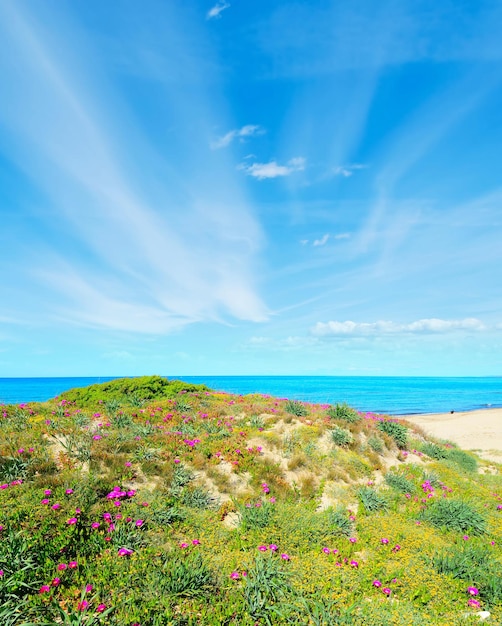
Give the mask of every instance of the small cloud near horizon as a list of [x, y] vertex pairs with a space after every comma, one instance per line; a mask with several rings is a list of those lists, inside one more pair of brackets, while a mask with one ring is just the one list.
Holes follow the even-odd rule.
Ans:
[[390, 321], [380, 321], [368, 323], [362, 323], [351, 321], [338, 322], [340, 321], [319, 322], [311, 329], [311, 333], [316, 336], [321, 337], [347, 336], [404, 334], [411, 333], [415, 334], [420, 333], [430, 333], [435, 334], [459, 331], [479, 331], [486, 330], [486, 326], [479, 320], [475, 318], [468, 318], [461, 320], [445, 320], [434, 318], [418, 320], [407, 324], [402, 324]]
[[280, 177], [288, 176], [295, 172], [302, 171], [305, 169], [306, 159], [302, 157], [296, 157], [289, 160], [286, 165], [281, 165], [274, 161], [267, 163], [254, 163], [250, 165], [242, 164], [237, 167], [239, 169], [259, 180], [270, 179]]
[[314, 240], [313, 245], [315, 247], [324, 246], [328, 241], [330, 237], [330, 234], [326, 233], [322, 238]]
[[211, 142], [210, 147], [214, 150], [224, 148], [231, 144], [234, 139], [239, 138], [242, 143], [245, 139], [243, 138], [261, 135], [267, 131], [258, 125], [245, 125], [239, 129], [235, 129], [230, 131], [215, 141]]
[[221, 13], [226, 9], [228, 9], [231, 5], [223, 0], [218, 1], [207, 13], [206, 18], [207, 20], [212, 19], [217, 19], [221, 17]]

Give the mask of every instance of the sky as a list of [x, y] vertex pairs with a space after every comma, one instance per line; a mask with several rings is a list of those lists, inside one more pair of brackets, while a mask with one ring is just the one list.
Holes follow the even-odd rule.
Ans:
[[351, 0], [276, 1], [206, 0], [1, 0], [0, 13], [0, 377], [38, 376], [193, 375], [346, 375], [469, 376], [502, 375], [502, 15], [499, 0]]

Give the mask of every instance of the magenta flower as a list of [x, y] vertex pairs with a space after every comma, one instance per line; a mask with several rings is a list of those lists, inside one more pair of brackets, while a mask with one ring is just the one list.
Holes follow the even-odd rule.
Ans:
[[52, 493], [51, 489], [47, 489], [43, 491], [45, 496], [50, 496]]
[[235, 571], [234, 571], [230, 574], [230, 578], [236, 580], [240, 578], [240, 576], [239, 572]]
[[98, 529], [100, 527], [100, 523], [96, 522], [93, 522], [91, 525], [92, 528], [94, 529]]
[[89, 602], [85, 600], [82, 600], [82, 601], [78, 603], [77, 608], [78, 611], [85, 611], [89, 605]]
[[69, 525], [73, 525], [77, 523], [78, 519], [74, 517], [67, 519], [67, 524]]
[[358, 561], [354, 560], [351, 560], [350, 563], [351, 566], [357, 568], [358, 568], [359, 564]]
[[137, 519], [135, 523], [136, 527], [140, 527], [144, 524], [144, 520], [141, 519]]
[[398, 544], [396, 544], [392, 549], [393, 552], [398, 552], [401, 548], [402, 547]]
[[465, 541], [469, 540], [469, 536], [468, 535], [464, 535], [463, 538]]
[[357, 538], [353, 537], [352, 537], [348, 540], [352, 543], [355, 544], [357, 542]]
[[180, 543], [180, 548], [182, 549], [186, 549], [188, 547], [188, 543], [182, 542], [184, 543]]
[[92, 591], [93, 589], [93, 585], [91, 584], [87, 584], [85, 588], [85, 592], [88, 593]]
[[382, 538], [381, 541], [381, 543], [385, 545], [389, 543], [389, 539], [387, 538]]
[[97, 613], [101, 613], [105, 611], [106, 609], [106, 605], [102, 603], [96, 607], [96, 611]]
[[479, 608], [480, 607], [480, 603], [479, 601], [474, 599], [475, 598], [470, 598], [468, 601], [468, 605], [475, 608]]
[[192, 544], [195, 545], [200, 545], [200, 540], [196, 539], [194, 539], [193, 541], [192, 539]]
[[44, 498], [44, 499], [41, 500], [41, 504], [46, 505], [50, 504], [49, 503], [49, 499]]
[[57, 568], [59, 571], [63, 571], [67, 569], [67, 564], [63, 563], [59, 563], [61, 564], [58, 564]]
[[391, 589], [387, 587], [386, 587], [382, 589], [382, 592], [386, 595], [390, 595], [391, 593]]
[[264, 545], [260, 545], [259, 547], [258, 545], [258, 550], [263, 552], [267, 551], [268, 547]]
[[57, 510], [61, 508], [61, 504], [57, 503], [56, 503], [50, 507], [54, 510]]
[[78, 565], [77, 561], [71, 561], [68, 563], [68, 567], [71, 569], [75, 569], [79, 566]]
[[269, 547], [269, 549], [273, 552], [277, 551], [278, 547], [276, 544], [270, 544]]
[[133, 551], [129, 549], [125, 548], [120, 548], [118, 551], [118, 556], [129, 556]]
[[478, 588], [471, 586], [470, 588], [469, 586], [467, 590], [470, 595], [475, 596], [479, 594], [479, 592]]
[[330, 554], [331, 552], [331, 550], [329, 548], [325, 547], [323, 547], [322, 550], [325, 554]]
[[60, 582], [61, 579], [59, 577], [55, 577], [52, 581], [52, 586], [58, 586]]
[[290, 556], [288, 554], [284, 553], [282, 553], [281, 556], [282, 559], [287, 561], [290, 560]]
[[50, 586], [46, 585], [42, 585], [39, 590], [40, 595], [41, 594], [45, 593], [50, 592]]
[[65, 494], [67, 495], [71, 495], [73, 493], [73, 489], [69, 488], [70, 489], [66, 489]]
[[372, 585], [378, 588], [380, 588], [382, 584], [379, 580], [374, 580], [372, 584], [374, 584]]

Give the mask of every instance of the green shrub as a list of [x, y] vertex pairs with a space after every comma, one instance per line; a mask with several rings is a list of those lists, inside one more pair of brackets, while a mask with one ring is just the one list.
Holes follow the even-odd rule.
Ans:
[[155, 586], [159, 593], [179, 597], [192, 597], [214, 593], [218, 585], [218, 580], [199, 552], [171, 553], [164, 561], [160, 570], [157, 574], [155, 582]]
[[406, 427], [396, 422], [392, 421], [379, 421], [377, 426], [379, 430], [380, 430], [388, 435], [393, 438], [398, 448], [405, 449], [407, 445], [407, 435], [408, 431]]
[[298, 417], [303, 417], [308, 415], [308, 411], [306, 407], [301, 402], [294, 400], [287, 400], [284, 406], [285, 411], [289, 413]]
[[476, 535], [480, 535], [486, 532], [486, 521], [477, 511], [468, 504], [460, 500], [442, 498], [432, 503], [421, 515], [422, 519], [436, 527], [454, 531], [466, 532]]
[[181, 499], [182, 504], [191, 508], [206, 509], [213, 509], [219, 506], [218, 500], [211, 495], [208, 491], [200, 487], [196, 487], [192, 489], [185, 489], [182, 494]]
[[342, 447], [346, 447], [353, 443], [353, 437], [350, 431], [340, 427], [336, 426], [331, 432], [331, 438], [334, 444]]
[[274, 510], [270, 503], [258, 501], [257, 503], [235, 504], [240, 515], [241, 524], [242, 530], [247, 530], [263, 528], [267, 527], [272, 522]]
[[337, 509], [330, 509], [327, 511], [328, 523], [330, 529], [336, 534], [340, 534], [349, 537], [353, 534], [354, 524], [349, 518], [346, 510], [342, 507], [338, 507]]
[[356, 423], [362, 419], [359, 413], [354, 409], [345, 403], [339, 404], [338, 403], [334, 406], [329, 408], [327, 412], [329, 417], [333, 419], [343, 420], [349, 423]]
[[431, 458], [438, 460], [446, 459], [448, 455], [448, 451], [443, 447], [437, 444], [430, 442], [426, 442], [420, 445], [420, 450], [425, 454]]
[[477, 460], [473, 456], [466, 452], [462, 450], [458, 449], [450, 449], [448, 455], [448, 461], [451, 461], [462, 468], [466, 472], [472, 473], [477, 471], [478, 465]]
[[386, 510], [388, 507], [388, 503], [385, 497], [384, 497], [370, 487], [366, 486], [362, 486], [357, 491], [357, 495], [364, 508], [368, 513], [372, 513], [377, 511]]
[[368, 438], [368, 442], [367, 442], [370, 449], [379, 454], [380, 454], [384, 451], [385, 447], [384, 442], [378, 437], [372, 435]]
[[277, 623], [277, 619], [281, 617], [281, 608], [288, 594], [292, 591], [289, 572], [284, 570], [278, 556], [269, 553], [266, 557], [259, 556], [252, 567], [248, 570], [243, 591], [244, 600], [247, 611], [253, 620], [257, 620], [269, 625]]
[[405, 494], [409, 493], [410, 494], [415, 491], [415, 487], [414, 483], [401, 474], [393, 472], [388, 472], [385, 476], [385, 481], [389, 486], [397, 491]]

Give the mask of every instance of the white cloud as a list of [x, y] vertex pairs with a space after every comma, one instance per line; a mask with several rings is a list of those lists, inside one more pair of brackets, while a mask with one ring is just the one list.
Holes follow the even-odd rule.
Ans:
[[357, 164], [352, 164], [344, 166], [338, 166], [333, 169], [333, 173], [335, 176], [350, 177], [354, 174], [354, 172], [358, 170], [365, 169], [367, 166], [363, 164], [359, 164], [355, 163]]
[[311, 330], [312, 334], [320, 337], [341, 336], [391, 335], [402, 334], [438, 333], [436, 334], [460, 331], [481, 331], [486, 329], [486, 326], [479, 320], [475, 318], [468, 318], [461, 320], [446, 320], [432, 318], [428, 319], [423, 319], [406, 324], [401, 324], [390, 321], [381, 321], [366, 323], [350, 321], [338, 322], [340, 321], [318, 322]]
[[350, 233], [346, 232], [342, 233], [341, 233], [334, 235], [334, 239], [338, 240], [347, 239], [351, 237]]
[[330, 237], [330, 235], [329, 234], [325, 234], [321, 239], [318, 239], [314, 240], [313, 245], [314, 247], [323, 246], [327, 243]]
[[286, 165], [279, 165], [275, 160], [268, 163], [254, 163], [250, 165], [242, 164], [237, 168], [243, 170], [247, 174], [256, 178], [259, 180], [288, 176], [295, 172], [301, 171], [305, 169], [306, 159], [302, 157], [296, 157], [289, 160]]
[[212, 150], [218, 149], [229, 146], [234, 139], [239, 138], [242, 142], [244, 138], [264, 134], [265, 130], [258, 125], [246, 125], [241, 128], [232, 130], [210, 144]]
[[209, 10], [206, 16], [206, 19], [211, 19], [220, 18], [222, 11], [229, 8], [231, 5], [224, 0], [220, 0]]

